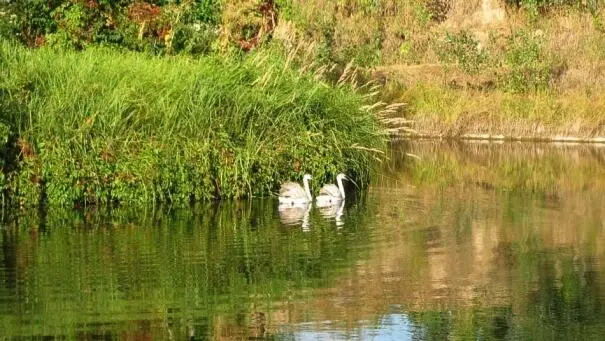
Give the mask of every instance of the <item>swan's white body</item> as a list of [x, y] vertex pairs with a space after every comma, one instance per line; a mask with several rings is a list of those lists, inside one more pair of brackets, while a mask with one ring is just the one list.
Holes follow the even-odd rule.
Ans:
[[319, 207], [326, 206], [330, 206], [334, 204], [339, 203], [345, 199], [345, 193], [343, 185], [341, 181], [347, 177], [341, 173], [336, 176], [338, 186], [331, 184], [327, 184], [323, 186], [320, 190], [319, 194], [316, 198], [316, 203]]
[[313, 178], [308, 174], [304, 174], [303, 181], [304, 189], [300, 184], [292, 182], [287, 182], [282, 185], [279, 192], [279, 201], [280, 205], [288, 204], [291, 205], [303, 204], [311, 202], [312, 198], [310, 190], [308, 181]]

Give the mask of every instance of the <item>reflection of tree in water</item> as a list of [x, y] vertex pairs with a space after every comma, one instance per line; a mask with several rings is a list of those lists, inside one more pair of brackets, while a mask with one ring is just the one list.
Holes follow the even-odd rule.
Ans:
[[[268, 312], [292, 300], [299, 300], [311, 294], [310, 289], [325, 285], [340, 269], [349, 267], [361, 254], [350, 250], [367, 238], [363, 225], [364, 214], [351, 207], [347, 221], [356, 233], [340, 233], [316, 214], [311, 215], [312, 228], [307, 233], [281, 225], [275, 202], [264, 200], [253, 201], [201, 204], [190, 210], [150, 211], [144, 214], [125, 209], [92, 213], [50, 211], [46, 219], [45, 231], [35, 241], [28, 231], [37, 228], [35, 219], [20, 223], [15, 221], [3, 233], [0, 278], [15, 283], [8, 276], [20, 276], [20, 290], [11, 290], [7, 284], [0, 287], [0, 296], [10, 298], [3, 309], [1, 328], [5, 335], [96, 335], [100, 323], [115, 336], [132, 331], [133, 336], [143, 331], [162, 339], [170, 333], [178, 340], [190, 335], [228, 337], [270, 332], [267, 320], [279, 315]], [[35, 324], [22, 329], [12, 313], [27, 310]], [[28, 263], [15, 269], [15, 257], [29, 259]]]
[[[398, 214], [380, 214], [380, 225], [389, 226], [406, 216], [407, 226], [400, 228], [400, 237], [388, 245], [401, 245], [393, 248], [386, 247], [377, 255], [370, 254], [370, 268], [388, 268], [396, 264], [407, 277], [393, 284], [378, 281], [367, 284], [368, 288], [382, 286], [380, 290], [398, 298], [414, 323], [414, 331], [416, 339], [600, 339], [605, 331], [604, 291], [605, 281], [600, 264], [605, 255], [600, 241], [604, 239], [603, 220], [605, 195], [596, 189], [568, 194], [553, 206], [552, 199], [543, 195], [524, 192], [502, 192], [452, 189], [398, 190], [375, 188], [373, 193], [381, 197], [378, 211], [388, 213], [402, 211]], [[406, 206], [406, 200], [394, 201], [392, 195], [404, 196], [415, 195], [414, 206]], [[406, 250], [404, 258], [397, 256]], [[383, 276], [377, 272], [374, 277]]]
[[[444, 311], [429, 311], [412, 313], [411, 318], [417, 327], [414, 332], [419, 339], [443, 339], [447, 338], [462, 339], [500, 340], [509, 339], [532, 340], [550, 340], [554, 339], [571, 340], [600, 340], [605, 332], [605, 315], [603, 310], [602, 281], [599, 282], [597, 271], [589, 269], [579, 270], [564, 266], [562, 270], [556, 262], [573, 263], [573, 255], [557, 261], [546, 253], [538, 257], [535, 269], [537, 278], [518, 278], [518, 285], [536, 286], [529, 293], [517, 295], [508, 306], [492, 306], [488, 303], [484, 306], [466, 308]], [[516, 255], [522, 258], [535, 256], [536, 255]]]

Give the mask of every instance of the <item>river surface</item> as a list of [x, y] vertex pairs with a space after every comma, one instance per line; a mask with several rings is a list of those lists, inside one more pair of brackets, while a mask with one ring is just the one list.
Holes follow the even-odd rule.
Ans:
[[384, 169], [367, 191], [355, 192], [353, 187], [344, 206], [325, 209], [301, 207], [280, 212], [276, 200], [269, 199], [197, 205], [190, 209], [145, 209], [121, 208], [108, 211], [88, 209], [76, 212], [51, 209], [15, 214], [4, 212], [0, 232], [0, 340], [29, 338], [156, 340], [212, 339], [217, 340], [265, 339], [286, 340], [605, 340], [605, 147], [510, 143], [457, 143], [418, 141], [395, 144]]

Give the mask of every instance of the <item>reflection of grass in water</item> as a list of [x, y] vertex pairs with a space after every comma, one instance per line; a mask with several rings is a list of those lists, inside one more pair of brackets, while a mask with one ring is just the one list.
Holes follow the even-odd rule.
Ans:
[[[392, 292], [404, 302], [415, 325], [418, 339], [596, 339], [600, 339], [605, 331], [605, 316], [600, 309], [602, 305], [604, 272], [597, 266], [605, 256], [602, 246], [605, 199], [604, 150], [593, 146], [574, 146], [568, 147], [540, 144], [492, 144], [442, 143], [430, 141], [413, 141], [403, 148], [391, 150], [391, 159], [382, 181], [374, 187], [372, 192], [379, 196], [380, 226], [396, 226], [403, 216], [408, 222], [396, 232], [389, 231], [389, 235], [397, 235], [397, 247], [381, 246], [380, 261], [390, 259], [386, 266], [396, 264], [408, 277], [400, 285], [402, 289], [389, 287], [384, 283], [373, 284], [386, 286], [376, 290]], [[403, 157], [405, 151], [420, 156], [421, 160]], [[436, 282], [448, 288], [431, 287]], [[403, 249], [406, 254], [406, 258], [398, 257]], [[407, 293], [414, 290], [420, 291], [413, 295]]]
[[[597, 266], [605, 255], [602, 247], [605, 195], [605, 149], [592, 146], [563, 146], [513, 143], [497, 144], [412, 141], [394, 148], [383, 181], [374, 192], [385, 196], [380, 212], [388, 212], [394, 207], [401, 209], [413, 228], [409, 236], [402, 240], [408, 253], [421, 257], [409, 258], [399, 267], [427, 274], [421, 295], [432, 299], [428, 302], [406, 297], [412, 306], [410, 315], [416, 327], [414, 335], [420, 339], [600, 339], [605, 331], [605, 314], [601, 311], [603, 292], [603, 271]], [[446, 295], [427, 284], [436, 280], [447, 283], [449, 290]], [[417, 198], [406, 210], [392, 195]], [[407, 185], [389, 191], [394, 182]], [[420, 160], [403, 156], [406, 152], [419, 156]], [[417, 237], [429, 234], [435, 237], [425, 240]]]
[[[400, 181], [406, 181], [415, 185], [444, 187], [454, 185], [470, 185], [505, 191], [531, 191], [552, 194], [566, 190], [583, 190], [589, 188], [605, 188], [605, 149], [589, 146], [565, 147], [543, 144], [527, 144], [513, 143], [497, 144], [455, 143], [423, 141], [395, 145], [391, 155], [392, 160], [389, 173]], [[410, 158], [402, 160], [403, 154], [402, 150], [417, 155], [421, 160]]]
[[[357, 211], [351, 207], [346, 218], [350, 230], [338, 232], [334, 226], [322, 223], [319, 217], [312, 216], [311, 231], [307, 233], [279, 225], [274, 201], [224, 203], [216, 209], [210, 205], [190, 210], [155, 212], [140, 215], [126, 210], [108, 213], [79, 214], [63, 211], [52, 211], [42, 218], [27, 217], [2, 232], [3, 260], [13, 275], [0, 290], [0, 296], [12, 298], [1, 311], [0, 328], [5, 335], [75, 335], [86, 330], [97, 333], [100, 324], [110, 332], [139, 329], [138, 321], [150, 320], [157, 333], [166, 333], [167, 323], [171, 325], [172, 332], [185, 334], [185, 327], [196, 325], [197, 333], [248, 333], [248, 327], [254, 322], [251, 313], [278, 310], [281, 303], [305, 298], [312, 293], [308, 290], [327, 284], [328, 279], [354, 263], [357, 257], [364, 254], [357, 248], [367, 237], [363, 230], [364, 209]], [[27, 312], [33, 318], [23, 325], [18, 312]]]
[[[165, 335], [168, 323], [177, 336], [184, 336], [186, 325], [196, 325], [196, 335], [251, 335], [252, 312], [270, 312], [272, 326], [284, 311], [294, 317], [287, 322], [363, 317], [349, 321], [366, 321], [383, 312], [398, 298], [418, 328], [419, 338], [498, 339], [504, 334], [522, 339], [553, 339], [556, 332], [570, 340], [585, 331], [584, 340], [600, 334], [604, 320], [599, 310], [603, 288], [598, 261], [605, 257], [601, 249], [604, 197], [597, 184], [556, 197], [528, 191], [484, 191], [473, 185], [437, 188], [425, 184], [414, 189], [412, 203], [384, 189], [372, 190], [358, 208], [346, 212], [346, 226], [341, 233], [311, 217], [312, 228], [308, 234], [278, 224], [275, 207], [272, 202], [248, 203], [224, 203], [218, 211], [202, 206], [192, 211], [157, 212], [141, 215], [126, 211], [107, 215], [97, 214], [77, 216], [50, 211], [41, 227], [27, 230], [38, 225], [41, 218], [31, 218], [2, 233], [3, 244], [15, 249], [0, 256], [20, 270], [12, 285], [0, 287], [0, 297], [8, 296], [2, 290], [38, 300], [8, 304], [11, 311], [33, 311], [36, 318], [48, 318], [38, 324], [35, 334], [65, 333], [64, 325], [69, 324], [69, 334], [83, 329], [99, 330], [91, 323], [114, 319], [106, 330], [142, 329], [133, 320], [154, 319], [155, 335]], [[506, 160], [524, 158], [532, 170], [541, 168], [532, 164], [548, 156], [554, 160], [551, 169], [567, 166], [570, 161], [584, 162], [579, 169], [586, 178], [599, 161], [581, 158], [592, 153], [572, 152], [550, 155], [549, 148], [515, 149], [517, 156], [506, 154], [507, 147], [470, 146], [458, 156], [454, 145], [450, 150], [451, 164], [504, 164]], [[35, 333], [17, 328], [16, 320], [2, 319], [0, 327], [15, 335]], [[446, 148], [438, 146], [411, 150], [426, 159]], [[61, 302], [56, 290], [68, 285], [73, 296]], [[313, 297], [323, 285], [333, 285], [336, 290]], [[98, 317], [73, 313], [79, 309], [99, 312]], [[315, 309], [325, 316], [304, 315]], [[18, 279], [25, 279], [20, 289], [14, 289]], [[567, 190], [579, 185], [571, 181]], [[450, 287], [445, 291], [439, 285], [445, 283]]]

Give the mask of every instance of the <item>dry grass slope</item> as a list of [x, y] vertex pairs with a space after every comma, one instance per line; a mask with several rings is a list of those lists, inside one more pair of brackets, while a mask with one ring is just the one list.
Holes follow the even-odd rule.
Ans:
[[451, 136], [487, 133], [511, 136], [545, 136], [564, 135], [592, 137], [605, 135], [605, 51], [604, 7], [589, 11], [579, 5], [554, 7], [536, 14], [527, 7], [511, 7], [498, 0], [390, 0], [379, 2], [313, 0], [304, 2], [294, 0], [290, 11], [284, 15], [277, 28], [275, 38], [286, 46], [303, 40], [310, 47], [305, 50], [306, 58], [345, 64], [351, 61], [364, 68], [374, 80], [386, 85], [381, 92], [385, 100], [408, 103], [399, 114], [416, 122], [414, 128], [418, 133]]

